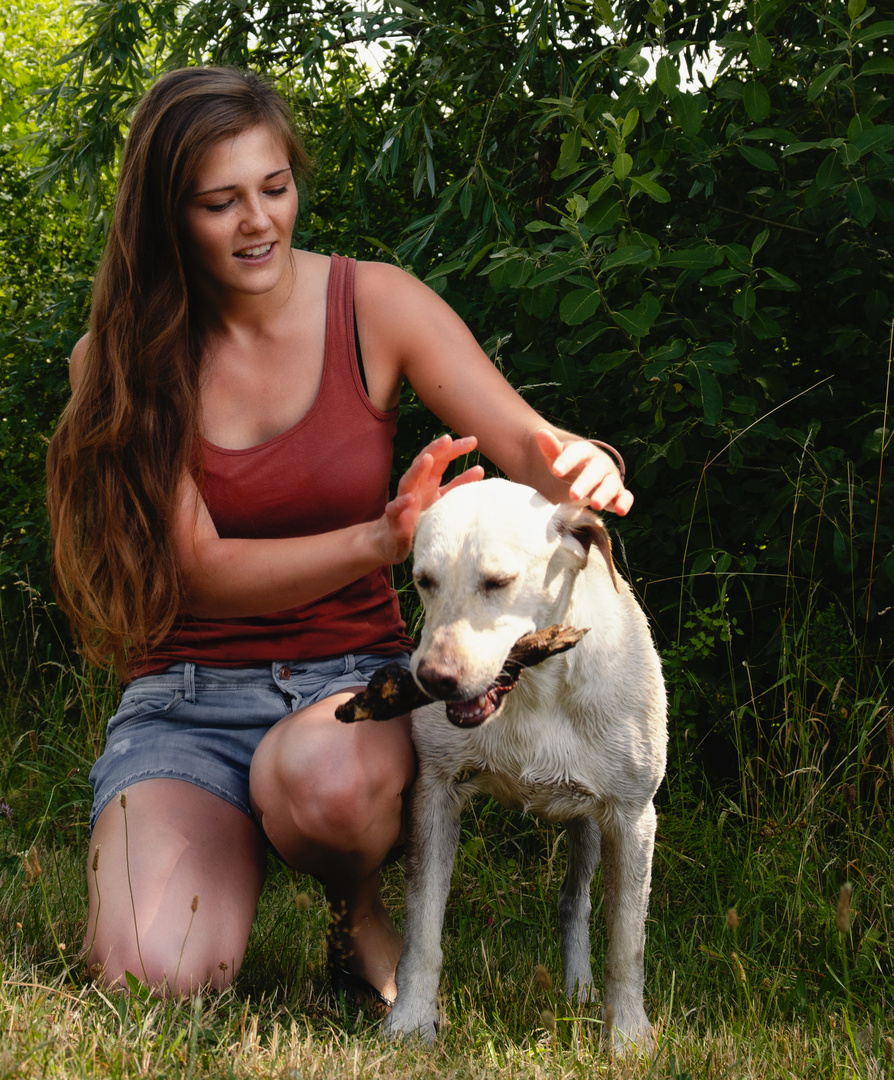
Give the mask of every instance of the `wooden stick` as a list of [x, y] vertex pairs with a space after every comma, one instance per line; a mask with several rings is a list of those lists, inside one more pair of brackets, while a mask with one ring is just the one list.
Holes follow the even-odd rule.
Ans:
[[[408, 670], [397, 663], [389, 663], [375, 672], [365, 689], [337, 708], [335, 715], [341, 722], [350, 723], [365, 720], [383, 721], [404, 715], [435, 700], [421, 690]], [[542, 630], [530, 633], [519, 639], [511, 649], [500, 675], [500, 682], [515, 682], [524, 668], [533, 666], [552, 656], [568, 650], [578, 643], [589, 630], [553, 625]]]

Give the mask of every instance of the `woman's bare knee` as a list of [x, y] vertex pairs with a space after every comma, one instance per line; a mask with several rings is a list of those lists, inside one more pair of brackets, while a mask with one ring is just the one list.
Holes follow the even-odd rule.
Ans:
[[148, 780], [130, 787], [126, 805], [111, 803], [101, 813], [92, 837], [88, 868], [90, 907], [84, 951], [91, 974], [106, 986], [126, 985], [128, 973], [158, 994], [188, 994], [208, 985], [219, 989], [229, 984], [241, 964], [263, 878], [265, 858], [261, 834], [250, 818], [205, 790], [178, 780]]
[[346, 728], [331, 717], [327, 716], [310, 712], [295, 714], [273, 731], [256, 751], [251, 773], [252, 795], [256, 813], [273, 845], [291, 862], [293, 854], [308, 848], [346, 855], [369, 850], [384, 855], [401, 832], [403, 797], [415, 774], [415, 759], [409, 737], [409, 721], [396, 720], [386, 733], [384, 725], [369, 725], [367, 730]]

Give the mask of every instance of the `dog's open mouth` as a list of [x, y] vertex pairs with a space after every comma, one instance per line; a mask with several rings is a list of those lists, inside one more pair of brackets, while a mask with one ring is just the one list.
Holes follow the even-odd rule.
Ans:
[[478, 726], [494, 714], [501, 704], [503, 696], [512, 690], [519, 682], [519, 673], [512, 675], [504, 670], [493, 685], [484, 693], [465, 701], [446, 703], [446, 717], [455, 726], [468, 728]]
[[[504, 695], [517, 685], [522, 670], [573, 647], [589, 631], [556, 624], [522, 636], [513, 646], [495, 683], [485, 692], [471, 699], [446, 703], [446, 716], [455, 726], [469, 728], [479, 726], [497, 711]], [[406, 668], [396, 662], [383, 666], [374, 673], [365, 689], [336, 708], [335, 715], [341, 722], [352, 723], [363, 720], [381, 721], [405, 715], [432, 702], [433, 697], [420, 687]]]

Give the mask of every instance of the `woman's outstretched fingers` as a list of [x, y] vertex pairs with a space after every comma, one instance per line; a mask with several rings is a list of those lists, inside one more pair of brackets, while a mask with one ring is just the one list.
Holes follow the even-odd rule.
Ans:
[[556, 476], [569, 481], [568, 498], [573, 501], [584, 501], [594, 510], [608, 510], [623, 517], [633, 505], [633, 495], [625, 487], [623, 479], [614, 460], [600, 448], [585, 440], [573, 440], [563, 443], [549, 429], [542, 429], [536, 433], [537, 444], [551, 472]]

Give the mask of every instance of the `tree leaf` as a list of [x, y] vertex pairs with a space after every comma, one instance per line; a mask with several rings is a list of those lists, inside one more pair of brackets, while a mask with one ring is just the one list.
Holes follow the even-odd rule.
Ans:
[[672, 97], [677, 91], [680, 80], [679, 70], [669, 56], [663, 55], [658, 60], [656, 66], [656, 80], [659, 87], [666, 97]]
[[599, 271], [617, 268], [623, 266], [647, 262], [653, 256], [650, 248], [632, 244], [617, 249], [604, 257]]
[[777, 289], [787, 291], [800, 291], [801, 286], [789, 277], [770, 267], [764, 267], [763, 272], [772, 280], [769, 282], [764, 282], [761, 287], [769, 289]]
[[620, 180], [624, 180], [632, 170], [633, 162], [631, 155], [624, 153], [619, 153], [614, 159], [612, 167], [615, 176]]
[[600, 307], [601, 301], [598, 293], [593, 289], [581, 289], [574, 290], [563, 297], [560, 304], [559, 313], [561, 320], [568, 325], [579, 325], [590, 319]]
[[722, 262], [723, 256], [722, 251], [715, 246], [703, 244], [697, 246], [666, 252], [661, 259], [662, 266], [684, 269], [705, 270], [718, 266]]
[[745, 321], [749, 319], [755, 310], [756, 302], [755, 289], [747, 284], [743, 289], [739, 291], [733, 299], [733, 307], [734, 313]]
[[591, 205], [583, 219], [583, 223], [590, 229], [593, 235], [603, 235], [612, 231], [623, 211], [623, 205], [620, 200], [612, 197], [606, 197]]
[[834, 65], [818, 76], [812, 81], [808, 90], [807, 97], [809, 101], [815, 100], [832, 80], [847, 66], [843, 63], [839, 63]]
[[890, 74], [894, 74], [894, 58], [888, 57], [875, 57], [866, 61], [862, 66], [859, 72], [859, 77], [866, 76]]
[[738, 148], [741, 155], [749, 164], [763, 171], [772, 172], [779, 171], [775, 160], [769, 153], [759, 148], [747, 146], [739, 146]]
[[758, 70], [765, 70], [771, 66], [773, 56], [770, 41], [762, 34], [756, 33], [750, 38], [748, 48], [750, 61], [754, 68]]
[[704, 422], [710, 426], [714, 426], [721, 415], [722, 409], [722, 394], [720, 386], [708, 363], [691, 360], [687, 366], [687, 376], [699, 391], [702, 403]]
[[629, 177], [632, 189], [635, 191], [640, 191], [647, 195], [654, 201], [661, 204], [669, 203], [671, 200], [671, 194], [663, 187], [647, 176], [636, 177]]
[[553, 364], [551, 368], [551, 375], [553, 379], [565, 392], [573, 394], [577, 392], [581, 381], [581, 372], [571, 356], [563, 353]]
[[465, 182], [460, 193], [459, 202], [460, 209], [464, 220], [468, 220], [472, 204], [472, 187], [470, 182]]
[[894, 125], [889, 124], [866, 128], [853, 140], [861, 156], [867, 153], [878, 151], [886, 151], [894, 146]]
[[760, 123], [770, 115], [771, 107], [770, 95], [763, 83], [752, 80], [745, 84], [743, 95], [743, 103], [750, 118], [754, 121]]
[[876, 201], [868, 185], [861, 181], [856, 181], [847, 191], [846, 202], [851, 214], [864, 226], [868, 226], [875, 216], [877, 211]]
[[639, 338], [647, 336], [653, 324], [660, 313], [661, 307], [659, 300], [654, 295], [647, 293], [635, 307], [613, 312], [612, 317], [616, 323], [632, 337]]
[[889, 20], [876, 23], [871, 23], [861, 30], [859, 28], [854, 36], [854, 41], [861, 44], [881, 38], [886, 37], [894, 37], [894, 21]]
[[579, 128], [575, 128], [563, 137], [558, 164], [559, 175], [566, 175], [578, 162], [582, 147], [582, 136]]
[[679, 124], [684, 135], [691, 137], [696, 136], [701, 129], [705, 116], [705, 98], [702, 94], [697, 95], [686, 93], [681, 93], [674, 98], [672, 104], [672, 112], [675, 119]]

